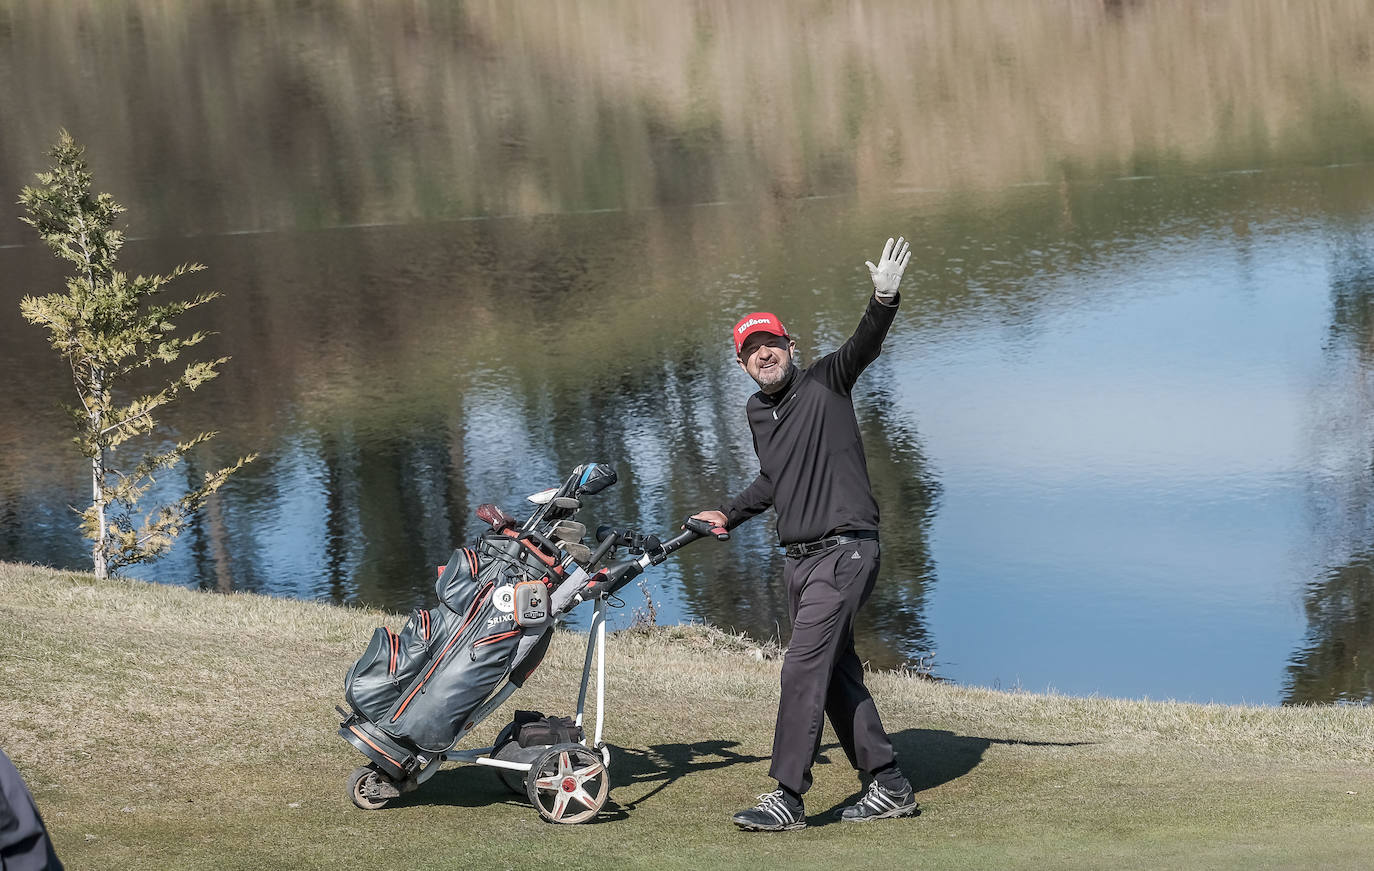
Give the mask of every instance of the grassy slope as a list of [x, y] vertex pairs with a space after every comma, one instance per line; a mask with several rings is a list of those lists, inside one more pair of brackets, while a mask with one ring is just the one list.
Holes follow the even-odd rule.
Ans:
[[[584, 867], [671, 868], [915, 866], [946, 868], [1374, 867], [1374, 710], [1345, 708], [1275, 709], [1137, 702], [1004, 693], [941, 685], [892, 674], [873, 675], [870, 683], [923, 805], [920, 818], [864, 825], [839, 824], [829, 812], [856, 794], [856, 780], [829, 736], [808, 802], [812, 827], [777, 836], [737, 832], [727, 818], [765, 788], [778, 663], [757, 661], [701, 629], [612, 637], [607, 737], [614, 745], [612, 802], [596, 824], [551, 827], [480, 767], [449, 765], [421, 789], [379, 813], [356, 810], [345, 795], [345, 777], [363, 758], [334, 735], [342, 677], [378, 623], [397, 619], [375, 612], [243, 595], [223, 596], [0, 564], [0, 744], [24, 771], [69, 868], [459, 868]], [[570, 714], [583, 650], [580, 637], [566, 634], [512, 706]]]

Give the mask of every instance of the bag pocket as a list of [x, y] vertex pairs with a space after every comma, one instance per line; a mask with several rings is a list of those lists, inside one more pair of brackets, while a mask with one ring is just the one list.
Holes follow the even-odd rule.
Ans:
[[406, 685], [418, 674], [430, 657], [431, 651], [431, 641], [440, 627], [443, 616], [443, 609], [428, 610], [417, 607], [399, 634], [397, 656], [391, 671], [392, 678], [399, 690]]
[[464, 614], [481, 588], [478, 583], [478, 577], [485, 562], [480, 560], [477, 551], [472, 548], [465, 547], [455, 550], [449, 562], [439, 576], [435, 586], [436, 594], [440, 601], [456, 614]]
[[345, 676], [345, 697], [354, 710], [373, 721], [381, 719], [401, 692], [401, 686], [395, 681], [394, 676], [400, 654], [400, 640], [398, 635], [385, 626], [376, 629], [364, 653]]
[[511, 646], [503, 643], [509, 642], [523, 633], [519, 628], [500, 632], [478, 639], [471, 644], [470, 656], [475, 662], [481, 650], [496, 645]]

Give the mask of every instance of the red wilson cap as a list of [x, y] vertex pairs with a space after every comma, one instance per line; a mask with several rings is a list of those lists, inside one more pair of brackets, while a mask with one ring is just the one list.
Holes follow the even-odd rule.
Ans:
[[733, 330], [734, 346], [738, 355], [745, 340], [755, 332], [766, 332], [777, 336], [788, 337], [786, 330], [779, 319], [773, 314], [765, 312], [755, 312], [746, 316], [737, 323]]

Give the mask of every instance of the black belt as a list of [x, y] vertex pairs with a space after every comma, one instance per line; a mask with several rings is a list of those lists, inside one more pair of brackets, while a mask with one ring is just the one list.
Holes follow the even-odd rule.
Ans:
[[871, 530], [859, 530], [842, 533], [816, 541], [790, 544], [785, 546], [786, 555], [790, 558], [798, 559], [819, 553], [834, 547], [862, 540], [878, 540], [878, 532]]

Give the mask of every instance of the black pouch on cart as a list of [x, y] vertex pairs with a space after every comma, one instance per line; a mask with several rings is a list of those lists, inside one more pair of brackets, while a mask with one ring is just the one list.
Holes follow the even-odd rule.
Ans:
[[494, 743], [493, 757], [504, 761], [531, 764], [537, 759], [552, 745], [566, 743], [581, 743], [584, 736], [583, 730], [570, 718], [546, 716], [536, 711], [516, 710], [513, 721], [502, 728]]
[[517, 711], [513, 723], [513, 737], [521, 747], [544, 746], [566, 743], [580, 743], [584, 737], [583, 729], [571, 718], [565, 717], [546, 716], [537, 711]]

